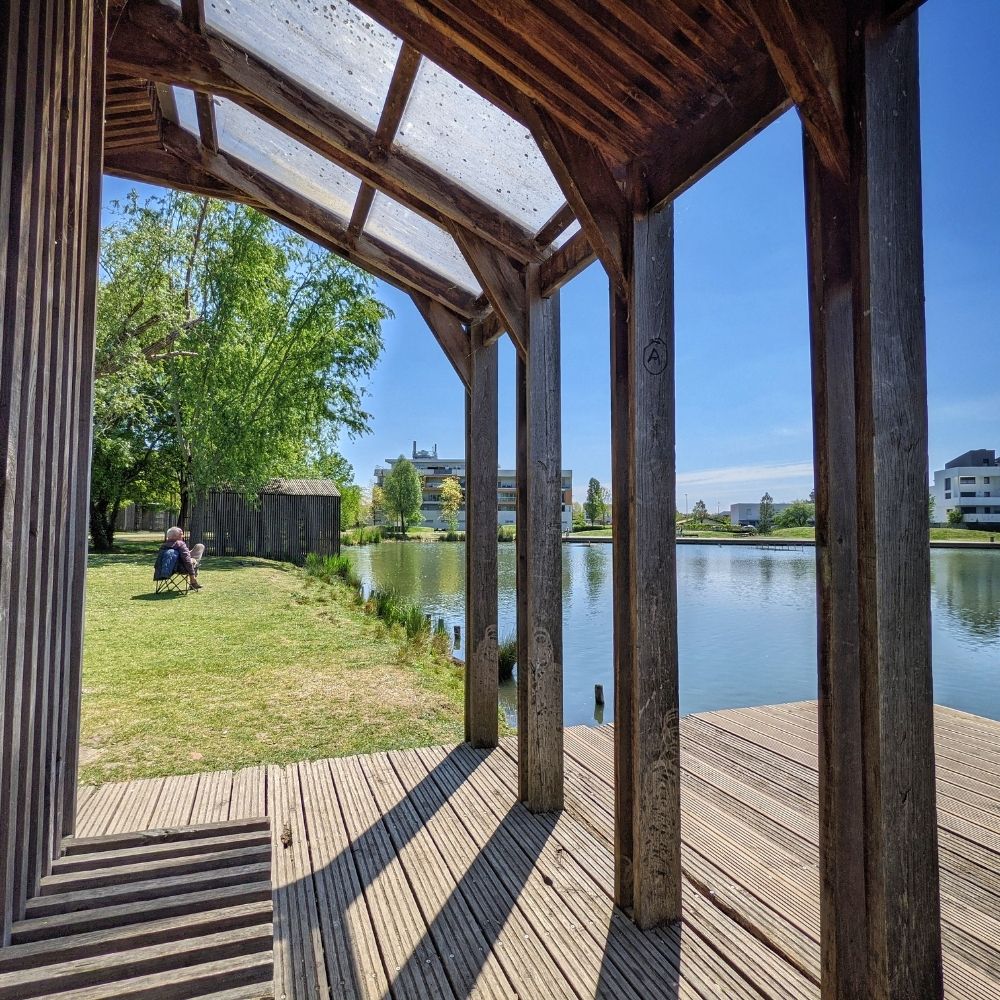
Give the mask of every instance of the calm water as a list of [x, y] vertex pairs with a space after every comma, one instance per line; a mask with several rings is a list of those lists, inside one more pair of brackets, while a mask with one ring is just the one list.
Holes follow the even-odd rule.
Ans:
[[[678, 548], [678, 577], [681, 707], [683, 713], [814, 698], [816, 694], [815, 562], [813, 549], [789, 550], [689, 544]], [[932, 550], [932, 604], [935, 700], [943, 704], [1000, 720], [1000, 551]], [[563, 545], [565, 721], [567, 725], [611, 720], [613, 707], [611, 545]], [[348, 549], [367, 585], [390, 586], [448, 624], [464, 624], [464, 544], [407, 543]], [[514, 544], [499, 545], [499, 620], [501, 637], [516, 628]], [[594, 683], [604, 684], [606, 703], [603, 715], [594, 712]], [[512, 684], [501, 696], [511, 723], [516, 699]]]

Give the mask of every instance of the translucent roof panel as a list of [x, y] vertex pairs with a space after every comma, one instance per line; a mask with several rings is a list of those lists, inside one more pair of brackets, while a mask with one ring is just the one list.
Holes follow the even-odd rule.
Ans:
[[396, 145], [419, 159], [534, 233], [564, 204], [565, 199], [529, 132], [524, 127], [429, 60], [423, 58], [396, 139]]
[[[330, 212], [346, 227], [360, 187], [360, 180], [314, 151], [229, 100], [213, 97], [220, 148]], [[195, 134], [199, 134], [193, 91], [175, 87], [174, 94], [181, 126]]]
[[304, 0], [206, 0], [205, 9], [206, 24], [239, 46], [251, 52], [373, 129], [378, 123], [401, 44], [393, 34], [346, 1], [308, 2]]
[[581, 228], [579, 221], [577, 219], [573, 219], [569, 226], [560, 234], [553, 240], [554, 246], [561, 247], [579, 232]]
[[388, 244], [464, 289], [479, 295], [481, 289], [457, 245], [449, 233], [379, 191], [375, 197], [365, 227], [366, 233]]

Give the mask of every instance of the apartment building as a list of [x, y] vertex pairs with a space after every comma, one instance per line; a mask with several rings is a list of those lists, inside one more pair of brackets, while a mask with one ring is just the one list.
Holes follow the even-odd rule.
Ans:
[[[733, 503], [730, 507], [730, 519], [732, 524], [736, 525], [757, 527], [760, 519], [760, 502]], [[771, 513], [776, 514], [788, 508], [791, 503], [773, 503]]]
[[[423, 496], [422, 511], [422, 526], [443, 530], [448, 527], [441, 515], [441, 487], [445, 479], [453, 477], [459, 480], [464, 494], [466, 487], [466, 460], [439, 457], [436, 443], [431, 450], [418, 449], [414, 440], [410, 459], [421, 479]], [[497, 469], [497, 525], [512, 525], [516, 523], [516, 471], [511, 469]], [[562, 518], [563, 530], [569, 532], [572, 526], [572, 470], [561, 470]], [[374, 469], [375, 485], [382, 486], [385, 476], [398, 459], [387, 458], [384, 465]], [[465, 530], [465, 510], [463, 506], [458, 515], [459, 530]]]
[[937, 524], [947, 523], [949, 511], [957, 507], [962, 511], [963, 523], [970, 527], [986, 530], [1000, 528], [1000, 461], [995, 450], [977, 449], [969, 451], [946, 463], [945, 468], [934, 472], [934, 482], [932, 492], [935, 499], [934, 519]]

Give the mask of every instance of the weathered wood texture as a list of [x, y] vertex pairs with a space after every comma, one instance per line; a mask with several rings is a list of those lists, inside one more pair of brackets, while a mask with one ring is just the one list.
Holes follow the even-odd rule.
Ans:
[[632, 576], [632, 424], [631, 417], [633, 376], [630, 365], [629, 302], [609, 285], [610, 297], [611, 389], [611, 447], [612, 493], [615, 498], [612, 510], [613, 534], [613, 594], [612, 598], [615, 743], [615, 901], [624, 908], [631, 909], [633, 901], [633, 829], [634, 783], [632, 747], [635, 685], [634, 678], [634, 639], [630, 587]]
[[0, 942], [49, 868], [64, 828], [75, 814], [75, 765], [89, 469], [94, 285], [103, 127], [103, 4], [84, 2], [68, 5], [36, 1], [5, 5], [0, 15], [0, 273], [0, 460], [6, 473], [0, 497], [0, 524], [4, 541], [0, 561]]
[[[517, 802], [515, 741], [507, 738], [491, 753], [459, 747], [410, 750], [353, 758], [117, 784], [81, 791], [80, 835], [111, 835], [121, 851], [155, 852], [156, 843], [124, 833], [142, 826], [235, 819], [265, 810], [272, 823], [276, 994], [294, 1000], [332, 995], [380, 1000], [388, 996], [610, 998], [642, 1000], [659, 997], [818, 1000], [820, 976], [816, 704], [807, 703], [695, 715], [681, 720], [683, 914], [681, 925], [642, 932], [613, 905], [613, 734], [610, 727], [565, 730], [566, 809], [557, 817], [532, 815]], [[996, 1000], [1000, 995], [1000, 927], [996, 917], [1000, 784], [1000, 723], [938, 708], [937, 720], [945, 988], [948, 1000]], [[256, 882], [242, 886], [188, 897], [209, 911]], [[94, 849], [83, 841], [61, 863], [71, 865]]]
[[830, 998], [940, 996], [941, 980], [932, 710], [929, 557], [925, 536], [927, 425], [916, 17], [889, 27], [875, 21], [837, 19], [806, 4], [765, 5], [757, 9], [778, 66], [803, 112], [808, 214], [817, 514], [818, 608], [824, 963], [824, 995]]
[[[527, 669], [520, 666], [528, 663], [529, 649], [529, 614], [528, 610], [530, 526], [528, 512], [528, 414], [527, 361], [519, 351], [515, 359], [516, 532], [515, 538], [516, 555], [517, 695], [518, 719], [527, 719], [528, 709]], [[527, 729], [518, 725], [517, 735], [518, 755], [518, 797], [523, 802], [527, 795], [527, 771], [521, 762], [527, 759]]]
[[340, 553], [340, 497], [335, 495], [294, 495], [278, 491], [265, 490], [254, 500], [237, 491], [212, 490], [193, 504], [190, 523], [190, 542], [205, 544], [208, 556], [233, 556], [254, 555], [263, 558], [302, 563], [308, 554], [331, 555]]
[[633, 910], [637, 923], [644, 928], [680, 918], [680, 830], [679, 719], [675, 523], [675, 470], [673, 204], [657, 212], [635, 217], [632, 224], [632, 270], [629, 277], [628, 356], [631, 383], [629, 387], [630, 511], [631, 576], [628, 582], [633, 693], [631, 701], [633, 880]]
[[537, 265], [529, 265], [526, 272], [527, 326], [527, 449], [526, 464], [529, 543], [526, 564], [528, 652], [524, 681], [526, 692], [525, 714], [518, 721], [524, 732], [524, 755], [518, 764], [524, 771], [524, 801], [534, 813], [563, 808], [563, 694], [562, 589], [560, 317], [558, 292], [547, 299], [541, 296]]
[[498, 629], [497, 482], [498, 454], [498, 345], [484, 343], [480, 324], [473, 323], [470, 330], [472, 346], [472, 376], [470, 392], [470, 431], [467, 443], [467, 521], [466, 542], [468, 554], [466, 647], [467, 739], [476, 747], [495, 747], [498, 737]]

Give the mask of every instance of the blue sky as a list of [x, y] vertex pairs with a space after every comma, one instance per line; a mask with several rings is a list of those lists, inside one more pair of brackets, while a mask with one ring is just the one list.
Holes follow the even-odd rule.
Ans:
[[[677, 449], [679, 509], [702, 498], [711, 510], [771, 493], [777, 501], [807, 495], [812, 485], [810, 383], [800, 125], [792, 111], [744, 147], [678, 200], [676, 207]], [[1000, 4], [995, 0], [930, 0], [921, 9], [921, 90], [931, 470], [968, 448], [1000, 448], [1000, 116], [997, 112], [996, 54], [1000, 51]], [[375, 465], [410, 449], [413, 440], [453, 457], [464, 452], [464, 403], [462, 387], [406, 295], [382, 283], [378, 291], [396, 314], [384, 327], [386, 350], [368, 387], [367, 407], [373, 415], [371, 435], [341, 444], [361, 483], [369, 485]], [[591, 475], [610, 485], [608, 294], [605, 273], [595, 264], [562, 290], [562, 397], [564, 466], [574, 469], [574, 495], [582, 500]], [[500, 462], [514, 464], [514, 351], [505, 337], [500, 344]], [[106, 177], [105, 203], [136, 185]]]

